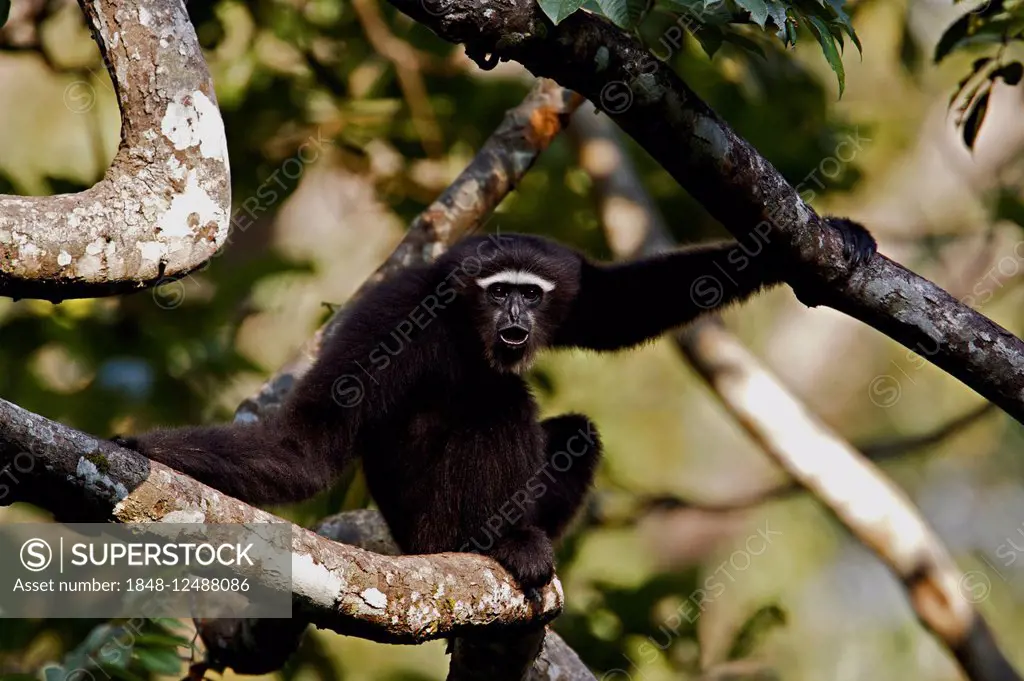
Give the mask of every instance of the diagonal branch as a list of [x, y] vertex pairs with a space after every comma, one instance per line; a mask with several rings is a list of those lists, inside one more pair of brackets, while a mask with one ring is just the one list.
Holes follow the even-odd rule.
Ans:
[[[964, 593], [965, 578], [942, 543], [902, 491], [860, 453], [818, 420], [725, 329], [716, 318], [703, 319], [675, 333], [675, 342], [689, 362], [707, 382], [728, 411], [767, 454], [826, 507], [902, 581], [919, 619], [954, 655], [971, 681], [1017, 681], [1021, 679], [997, 646], [991, 630]], [[648, 255], [673, 246], [666, 225], [647, 193], [639, 183], [611, 127], [594, 117], [577, 121], [576, 132], [582, 139], [581, 164], [594, 178], [610, 243], [618, 256]], [[624, 239], [614, 236], [625, 224], [613, 219], [607, 205], [613, 200], [628, 203], [644, 213], [647, 230], [635, 254], [622, 247]]]
[[[560, 87], [552, 81], [541, 79], [534, 87], [522, 103], [507, 112], [501, 124], [487, 140], [467, 167], [444, 192], [413, 221], [402, 241], [387, 259], [352, 297], [357, 297], [387, 277], [406, 267], [431, 261], [443, 252], [451, 243], [481, 227], [562, 129], [568, 117], [583, 102], [580, 97]], [[283, 367], [263, 385], [259, 393], [243, 402], [236, 411], [236, 420], [258, 420], [265, 410], [280, 404], [296, 382], [312, 365], [325, 338], [345, 322], [347, 306], [341, 308], [306, 344], [297, 357]]]
[[1024, 421], [1024, 342], [984, 316], [960, 303], [938, 286], [880, 255], [851, 274], [843, 254], [842, 238], [811, 209], [779, 172], [715, 113], [667, 66], [655, 58], [637, 39], [597, 16], [579, 11], [554, 27], [534, 0], [493, 0], [485, 4], [470, 0], [389, 0], [393, 6], [452, 42], [465, 43], [469, 54], [487, 68], [499, 58], [517, 60], [538, 76], [549, 77], [598, 104], [739, 240], [767, 234], [775, 255], [789, 260], [802, 278], [815, 283], [814, 299], [859, 319], [919, 353], [1001, 407], [1019, 421]]
[[[121, 112], [121, 145], [104, 179], [81, 193], [42, 197], [0, 196], [0, 295], [58, 300], [127, 292], [153, 284], [165, 277], [179, 277], [202, 266], [227, 239], [230, 210], [230, 181], [226, 138], [211, 79], [182, 0], [83, 0], [79, 1], [113, 82]], [[70, 106], [86, 111], [95, 104], [95, 93], [86, 88], [74, 94]]]

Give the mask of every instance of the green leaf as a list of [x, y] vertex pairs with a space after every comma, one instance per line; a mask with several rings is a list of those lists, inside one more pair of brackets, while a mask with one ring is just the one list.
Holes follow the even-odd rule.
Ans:
[[796, 45], [798, 34], [796, 21], [791, 18], [787, 18], [784, 27], [785, 34], [784, 45]]
[[716, 26], [705, 25], [697, 29], [695, 34], [703, 49], [710, 59], [722, 45], [724, 39], [724, 35], [722, 30]]
[[[992, 57], [985, 57], [974, 61], [972, 69], [958, 84], [956, 89], [950, 99], [947, 108], [951, 108], [956, 100], [961, 97], [970, 82], [980, 72], [992, 61]], [[977, 91], [976, 87], [968, 99], [968, 103]]]
[[663, 0], [663, 4], [671, 9], [674, 9], [687, 18], [690, 25], [716, 25], [723, 26], [732, 22], [734, 18], [734, 14], [724, 1], [709, 5], [703, 0]]
[[1024, 65], [1016, 61], [1005, 65], [995, 70], [989, 74], [989, 78], [993, 80], [1000, 77], [1007, 85], [1013, 86], [1019, 84], [1024, 74]]
[[768, 12], [770, 17], [780, 33], [783, 32], [787, 17], [786, 10], [786, 5], [778, 0], [769, 0], [768, 5]]
[[771, 630], [785, 624], [787, 619], [785, 611], [777, 605], [770, 604], [760, 608], [744, 622], [736, 634], [727, 657], [729, 661], [745, 659], [750, 656]]
[[994, 16], [991, 5], [984, 9], [966, 14], [948, 27], [937, 44], [934, 57], [936, 63], [948, 56], [954, 50], [977, 44], [1004, 44], [1007, 38], [1019, 37], [1024, 27], [1024, 16], [1017, 12], [1002, 14]]
[[981, 126], [987, 113], [990, 95], [990, 89], [984, 92], [976, 101], [964, 125], [963, 132], [963, 139], [967, 147], [972, 150]]
[[767, 58], [764, 50], [761, 45], [751, 39], [732, 31], [728, 31], [723, 34], [724, 41], [733, 44], [750, 53], [758, 55], [763, 59]]
[[185, 637], [168, 633], [146, 633], [135, 636], [135, 644], [139, 646], [152, 647], [167, 647], [171, 648], [184, 647], [189, 647], [191, 644], [191, 640]]
[[736, 0], [736, 4], [750, 14], [752, 20], [756, 23], [763, 29], [765, 29], [769, 13], [769, 9], [765, 0]]
[[566, 18], [574, 13], [583, 5], [586, 0], [538, 0], [538, 4], [551, 21], [557, 25]]
[[621, 28], [630, 29], [635, 28], [645, 16], [650, 4], [649, 0], [596, 0], [603, 14]]
[[177, 654], [176, 650], [168, 649], [137, 648], [134, 652], [136, 658], [145, 669], [153, 673], [169, 675], [176, 675], [180, 673], [183, 663], [182, 658]]
[[841, 99], [845, 86], [845, 72], [840, 53], [836, 47], [834, 39], [828, 27], [820, 18], [813, 16], [808, 16], [809, 27], [821, 46], [824, 55], [837, 77], [839, 86], [839, 96]]

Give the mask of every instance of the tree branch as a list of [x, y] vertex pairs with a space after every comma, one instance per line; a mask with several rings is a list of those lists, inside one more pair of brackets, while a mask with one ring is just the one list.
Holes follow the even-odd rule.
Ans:
[[[543, 638], [543, 647], [538, 658], [533, 648], [537, 643], [528, 637], [517, 646], [525, 649], [517, 657], [522, 660], [532, 660], [537, 657], [525, 678], [526, 681], [594, 681], [594, 676], [571, 648], [551, 629], [539, 629], [537, 638]], [[318, 533], [336, 540], [392, 555], [400, 553], [382, 516], [377, 511], [360, 510], [340, 513], [325, 519], [317, 529]], [[478, 679], [488, 681], [514, 675], [504, 665], [509, 658], [508, 641], [504, 641], [493, 647], [478, 641], [472, 646], [463, 645], [464, 639], [458, 639], [453, 649], [449, 680], [462, 679]]]
[[[975, 681], [1019, 681], [1020, 677], [1001, 653], [987, 624], [963, 593], [964, 575], [905, 494], [868, 460], [816, 418], [769, 373], [716, 318], [704, 318], [677, 332], [674, 339], [688, 361], [703, 377], [733, 417], [774, 461], [830, 510], [862, 542], [880, 557], [903, 583], [918, 618], [956, 657], [967, 677]], [[671, 239], [661, 216], [637, 179], [624, 176], [634, 173], [610, 126], [592, 117], [575, 128], [584, 140], [580, 163], [590, 171], [603, 208], [602, 214], [611, 245], [620, 257], [636, 255], [621, 248], [624, 238], [611, 236], [625, 224], [611, 219], [607, 206], [612, 199], [628, 202], [645, 214], [649, 232], [640, 243], [639, 255], [649, 255], [671, 247]]]
[[[394, 251], [353, 296], [353, 301], [371, 287], [405, 267], [432, 261], [453, 242], [483, 226], [495, 209], [513, 189], [562, 129], [570, 114], [582, 103], [582, 98], [560, 87], [552, 81], [541, 79], [521, 104], [507, 112], [502, 122], [452, 184], [412, 222], [404, 238]], [[313, 365], [324, 339], [346, 321], [348, 305], [341, 307], [312, 337], [297, 356], [264, 384], [258, 393], [241, 404], [236, 413], [236, 420], [258, 420], [265, 410], [280, 405], [296, 381]]]
[[[292, 525], [292, 584], [294, 604], [307, 620], [336, 632], [388, 643], [416, 643], [448, 636], [519, 629], [548, 622], [560, 613], [564, 599], [557, 579], [540, 591], [537, 601], [527, 600], [514, 581], [495, 561], [479, 555], [450, 553], [425, 556], [385, 556], [335, 542]], [[54, 512], [57, 518], [83, 522], [124, 522], [285, 523], [282, 519], [223, 494], [136, 453], [49, 420], [0, 399], [0, 470], [5, 472], [0, 502], [29, 501]], [[385, 597], [368, 602], [365, 592], [375, 589]]]
[[[79, 0], [113, 83], [121, 111], [121, 146], [103, 180], [83, 193], [42, 197], [0, 196], [0, 295], [51, 300], [109, 295], [149, 286], [164, 278], [182, 276], [202, 266], [226, 240], [229, 226], [230, 184], [226, 138], [212, 83], [193, 28], [181, 0]], [[78, 94], [74, 105], [86, 110], [95, 104], [95, 93], [88, 88]]]
[[637, 39], [592, 13], [576, 12], [555, 28], [534, 0], [493, 0], [485, 4], [470, 0], [388, 0], [395, 7], [451, 42], [465, 43], [468, 53], [486, 66], [485, 57], [517, 60], [538, 76], [549, 77], [597, 103], [740, 241], [767, 233], [776, 257], [785, 257], [802, 276], [815, 282], [814, 298], [878, 329], [959, 379], [1024, 423], [1024, 342], [984, 316], [962, 304], [940, 288], [881, 255], [851, 273], [844, 257], [842, 239], [809, 207], [779, 172], [702, 101], [669, 67], [655, 58]]

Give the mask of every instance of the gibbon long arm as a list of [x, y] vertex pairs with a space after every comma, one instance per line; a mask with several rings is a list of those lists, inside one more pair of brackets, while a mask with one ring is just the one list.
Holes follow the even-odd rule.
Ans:
[[618, 264], [602, 264], [584, 263], [581, 273], [579, 294], [552, 344], [600, 350], [616, 350], [631, 347], [653, 339], [667, 331], [690, 321], [702, 314], [745, 299], [762, 289], [782, 282], [781, 267], [767, 254], [748, 252], [737, 242], [730, 241], [679, 250], [633, 262]]
[[323, 426], [318, 432], [309, 431], [305, 437], [296, 432], [293, 424], [272, 419], [266, 423], [236, 424], [155, 430], [134, 438], [114, 438], [120, 443], [241, 500], [256, 504], [286, 503], [308, 498], [327, 486], [340, 471], [338, 456], [331, 456], [329, 447], [322, 440], [331, 432]]
[[[319, 359], [300, 381], [282, 407], [260, 422], [158, 429], [133, 437], [116, 437], [115, 441], [234, 497], [253, 504], [285, 503], [304, 500], [327, 488], [355, 456], [360, 433], [379, 426], [379, 419], [413, 386], [437, 358], [432, 348], [445, 345], [443, 325], [438, 324], [421, 333], [417, 343], [399, 338], [386, 344], [379, 342], [380, 332], [406, 328], [408, 311], [421, 303], [430, 283], [422, 280], [423, 270], [409, 270], [401, 281], [387, 282], [370, 291], [352, 311], [348, 322], [328, 340]], [[386, 369], [379, 368], [378, 356], [389, 363]], [[382, 348], [400, 350], [387, 355]]]

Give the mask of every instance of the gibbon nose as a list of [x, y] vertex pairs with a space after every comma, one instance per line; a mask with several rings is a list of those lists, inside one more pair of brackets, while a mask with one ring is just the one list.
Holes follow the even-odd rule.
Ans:
[[514, 326], [520, 324], [523, 307], [518, 294], [511, 296], [511, 297], [508, 309], [509, 319]]

